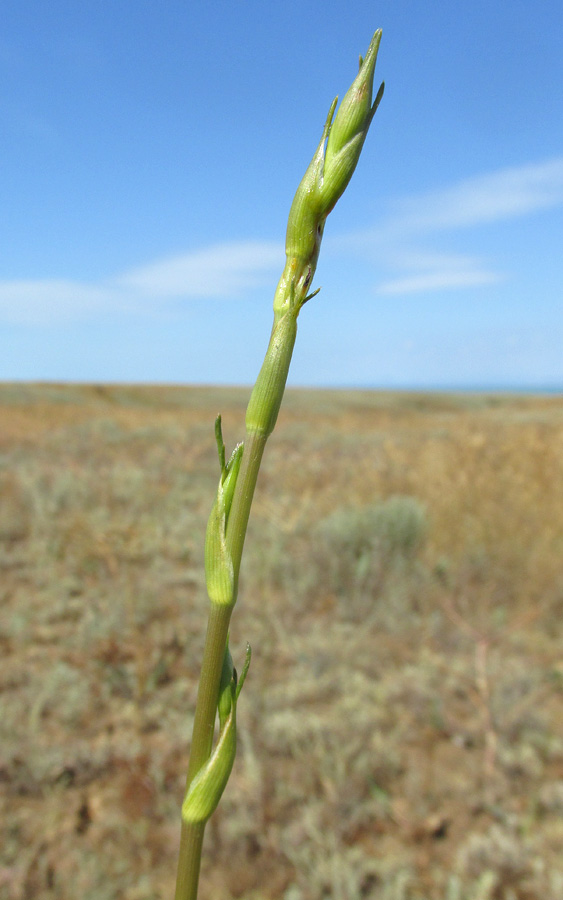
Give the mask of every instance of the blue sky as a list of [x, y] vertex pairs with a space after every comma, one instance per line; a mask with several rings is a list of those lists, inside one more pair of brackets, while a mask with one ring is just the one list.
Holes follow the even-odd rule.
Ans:
[[344, 94], [376, 27], [384, 29], [375, 79], [387, 85], [353, 180], [327, 222], [315, 285], [323, 290], [302, 312], [290, 384], [393, 387], [462, 386], [563, 386], [563, 5], [546, 0], [455, 3], [292, 0], [269, 4], [256, 0], [164, 0], [160, 4], [126, 0], [3, 0], [0, 39], [0, 379], [205, 383], [252, 383], [257, 373], [269, 336], [273, 292], [282, 268], [285, 227], [291, 199], [317, 144], [332, 97]]

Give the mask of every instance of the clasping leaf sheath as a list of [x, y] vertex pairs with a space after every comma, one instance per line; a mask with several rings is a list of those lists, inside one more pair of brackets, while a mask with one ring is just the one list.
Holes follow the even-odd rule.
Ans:
[[232, 657], [227, 643], [223, 664], [218, 705], [220, 725], [219, 739], [215, 748], [208, 761], [200, 770], [190, 784], [182, 805], [182, 818], [186, 824], [201, 824], [207, 822], [218, 805], [231, 773], [236, 753], [236, 713], [237, 703], [250, 663], [251, 651], [247, 644], [246, 656], [240, 680], [237, 679], [237, 673], [233, 666]]
[[225, 453], [221, 433], [221, 421], [219, 416], [216, 422], [216, 432], [221, 471], [217, 494], [208, 522], [205, 543], [205, 566], [207, 590], [211, 602], [227, 606], [234, 604], [234, 566], [226, 542], [226, 528], [243, 452], [243, 444], [238, 444], [231, 456], [229, 462], [225, 465]]
[[298, 309], [290, 308], [273, 326], [269, 344], [259, 375], [251, 395], [246, 415], [246, 429], [249, 434], [257, 434], [266, 439], [274, 429], [282, 400], [297, 332], [297, 319]]

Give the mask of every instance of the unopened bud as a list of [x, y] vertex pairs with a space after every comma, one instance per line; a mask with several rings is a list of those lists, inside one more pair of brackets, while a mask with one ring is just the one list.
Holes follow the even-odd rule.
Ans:
[[377, 30], [373, 37], [365, 59], [360, 58], [359, 72], [345, 96], [333, 120], [338, 98], [331, 105], [319, 145], [294, 197], [289, 214], [286, 236], [286, 265], [276, 291], [274, 306], [276, 321], [292, 306], [297, 313], [306, 300], [317, 262], [326, 218], [344, 191], [354, 172], [373, 117], [383, 94], [384, 84], [380, 87], [374, 102], [372, 100], [374, 73], [382, 30]]
[[356, 167], [370, 125], [383, 94], [384, 84], [380, 86], [375, 100], [372, 104], [374, 74], [378, 51], [382, 33], [379, 29], [374, 35], [365, 58], [360, 60], [360, 66], [358, 74], [342, 101], [330, 130], [327, 142], [323, 175], [322, 192], [324, 202], [325, 216], [330, 212], [345, 189]]
[[307, 259], [316, 261], [322, 235], [322, 227], [324, 223], [322, 190], [323, 172], [325, 161], [325, 146], [331, 127], [331, 123], [337, 103], [336, 97], [331, 106], [318, 147], [298, 187], [290, 209], [286, 234], [286, 254], [288, 258]]

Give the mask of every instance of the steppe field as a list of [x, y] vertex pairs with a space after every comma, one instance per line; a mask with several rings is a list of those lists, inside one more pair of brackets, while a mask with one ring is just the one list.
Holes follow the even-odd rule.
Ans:
[[[223, 801], [206, 832], [201, 900], [561, 900], [563, 887], [563, 396], [289, 391], [259, 479], [231, 636], [232, 655], [240, 668], [248, 640], [254, 657], [238, 709], [239, 751]], [[220, 411], [228, 450], [242, 437], [247, 389], [3, 384], [0, 395], [0, 900], [172, 900], [174, 889], [180, 813], [207, 610], [203, 572], [204, 531], [219, 475], [213, 424]]]

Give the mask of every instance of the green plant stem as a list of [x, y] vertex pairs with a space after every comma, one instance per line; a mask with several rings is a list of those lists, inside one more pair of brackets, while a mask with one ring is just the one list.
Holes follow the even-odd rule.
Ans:
[[267, 439], [267, 435], [247, 432], [245, 440], [242, 461], [228, 522], [226, 537], [227, 546], [232, 558], [235, 577], [235, 599], [237, 594], [238, 578], [243, 549], [251, 507], [261, 462]]
[[[315, 271], [326, 218], [343, 192], [353, 173], [372, 119], [383, 92], [382, 85], [372, 106], [373, 76], [381, 34], [378, 30], [373, 36], [366, 58], [360, 57], [359, 72], [345, 96], [333, 122], [337, 101], [332, 103], [317, 150], [296, 192], [290, 211], [286, 236], [286, 263], [274, 297], [274, 322], [266, 355], [247, 408], [244, 449], [239, 470], [225, 471], [225, 457], [219, 422], [217, 435], [223, 480], [210, 518], [206, 540], [206, 573], [211, 606], [197, 701], [187, 781], [187, 789], [211, 756], [221, 677], [231, 614], [236, 601], [240, 566], [252, 501], [266, 441], [275, 426], [283, 395], [297, 331], [297, 317], [302, 306], [318, 291], [308, 294]], [[196, 900], [204, 829], [205, 806], [202, 815], [189, 815], [189, 791], [182, 807], [183, 820], [175, 900]], [[234, 483], [234, 494], [228, 508], [225, 497], [231, 487]], [[233, 764], [231, 758], [221, 764], [228, 765], [227, 779]], [[222, 792], [225, 783], [217, 782]]]
[[[221, 674], [232, 608], [211, 603], [194, 722], [187, 779], [187, 788], [211, 754]], [[267, 436], [256, 434], [247, 434], [243, 455], [230, 514], [227, 542], [233, 561], [235, 576], [235, 600], [241, 559], [253, 497]], [[205, 824], [187, 824], [182, 822], [175, 900], [196, 900], [197, 895], [202, 847]]]
[[182, 822], [180, 841], [180, 848], [175, 896], [175, 900], [197, 900], [200, 866], [205, 824], [191, 825]]
[[[209, 615], [195, 715], [187, 779], [187, 787], [210, 755], [212, 746], [218, 699], [220, 679], [232, 608], [211, 604]], [[175, 900], [196, 900], [202, 847], [205, 824], [187, 824], [182, 822]]]
[[211, 754], [219, 691], [219, 686], [232, 608], [210, 604], [209, 616], [202, 665], [201, 675], [196, 706], [187, 778], [187, 787], [189, 785], [201, 767], [207, 760]]

